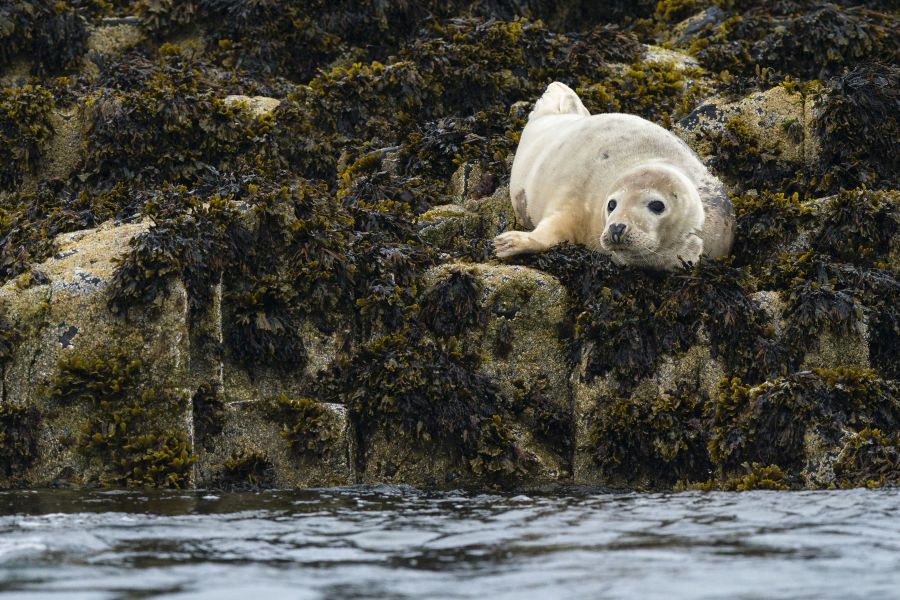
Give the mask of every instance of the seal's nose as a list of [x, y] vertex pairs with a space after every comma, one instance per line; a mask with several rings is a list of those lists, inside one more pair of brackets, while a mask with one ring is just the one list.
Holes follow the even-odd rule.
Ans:
[[622, 241], [622, 237], [626, 229], [626, 225], [621, 223], [614, 223], [609, 226], [608, 230], [611, 238], [614, 243], [619, 243]]

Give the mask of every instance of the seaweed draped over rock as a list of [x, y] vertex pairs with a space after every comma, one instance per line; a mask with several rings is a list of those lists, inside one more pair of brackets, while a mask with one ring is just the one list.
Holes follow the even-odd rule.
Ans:
[[73, 355], [60, 360], [58, 373], [52, 384], [49, 396], [55, 411], [71, 407], [91, 410], [75, 443], [80, 454], [99, 465], [99, 483], [118, 486], [185, 487], [188, 483], [193, 459], [188, 441], [182, 434], [168, 431], [165, 425], [170, 412], [178, 404], [172, 393], [141, 382], [141, 362], [120, 351], [115, 351], [105, 357]]
[[88, 35], [85, 21], [79, 12], [85, 8], [89, 9], [96, 3], [92, 0], [71, 2], [52, 2], [48, 0], [17, 0], [0, 5], [0, 65], [7, 64], [15, 57], [24, 56], [32, 61], [32, 72], [39, 75], [54, 73], [75, 67], [85, 50]]
[[164, 1], [139, 3], [145, 28], [155, 35], [163, 35], [195, 22], [215, 19], [219, 25], [205, 36], [207, 49], [223, 65], [244, 67], [253, 71], [287, 77], [297, 80], [308, 80], [322, 65], [339, 61], [356, 60], [367, 61], [393, 53], [418, 34], [423, 23], [445, 21], [461, 15], [474, 15], [484, 22], [491, 17], [512, 21], [518, 14], [545, 21], [556, 31], [587, 30], [594, 26], [638, 16], [645, 16], [653, 9], [653, 0], [604, 2], [600, 5], [582, 0], [559, 3], [542, 0], [492, 0], [484, 3], [467, 0], [407, 2], [403, 0], [319, 1], [256, 2], [244, 0], [190, 0], [183, 2]]
[[758, 381], [789, 370], [788, 356], [766, 325], [766, 318], [761, 308], [750, 296], [755, 290], [746, 270], [733, 268], [729, 259], [705, 261], [680, 273], [667, 275], [614, 266], [607, 257], [587, 251], [564, 246], [524, 261], [555, 274], [576, 294], [571, 315], [574, 322], [573, 361], [581, 361], [580, 355], [584, 352], [585, 377], [590, 381], [599, 376], [612, 375], [625, 393], [645, 377], [653, 373], [663, 355], [683, 353], [699, 341], [700, 330], [704, 331], [713, 357], [721, 357], [728, 370]]
[[257, 491], [261, 489], [269, 489], [275, 487], [274, 467], [271, 461], [265, 454], [254, 451], [237, 451], [228, 457], [225, 461], [221, 472], [215, 482], [215, 487], [233, 491]]
[[330, 422], [334, 417], [321, 403], [306, 398], [296, 399], [289, 399], [286, 395], [281, 395], [271, 403], [270, 410], [275, 418], [282, 423], [281, 435], [296, 455], [310, 458], [314, 460], [320, 458], [333, 441], [333, 428]]
[[897, 187], [900, 170], [900, 68], [896, 61], [892, 64], [863, 64], [829, 81], [818, 101], [818, 113], [813, 122], [813, 129], [821, 141], [822, 153], [819, 160], [823, 170], [831, 175], [837, 184], [850, 187], [862, 184], [870, 186], [885, 185]]
[[798, 1], [736, 2], [660, 2], [660, 5], [679, 5], [687, 10], [663, 10], [663, 23], [703, 7], [709, 7], [705, 21], [699, 20], [692, 28], [676, 29], [677, 43], [686, 46], [706, 68], [717, 72], [727, 70], [733, 75], [751, 76], [758, 67], [771, 69], [800, 78], [813, 79], [839, 74], [844, 66], [875, 60], [896, 60], [900, 47], [894, 34], [898, 18], [895, 11], [880, 12], [865, 6], [850, 6], [802, 0]]
[[51, 255], [54, 249], [54, 239], [58, 234], [94, 226], [98, 223], [73, 194], [56, 191], [51, 187], [42, 185], [35, 191], [18, 191], [4, 196], [0, 193], [3, 202], [0, 206], [0, 278], [7, 280], [25, 272]]
[[133, 306], [147, 307], [156, 304], [169, 293], [172, 280], [177, 277], [184, 282], [192, 309], [196, 312], [209, 304], [213, 286], [220, 280], [223, 268], [228, 259], [228, 247], [225, 240], [225, 231], [232, 216], [221, 199], [214, 199], [207, 205], [203, 205], [183, 187], [162, 189], [150, 199], [145, 207], [155, 221], [149, 230], [130, 240], [131, 251], [120, 259], [112, 283], [113, 290], [109, 300], [109, 308], [115, 313], [124, 315]]
[[54, 105], [54, 98], [50, 92], [39, 86], [24, 86], [20, 88], [9, 88], [0, 90], [0, 191], [13, 190], [22, 184], [24, 176], [35, 171], [40, 157], [53, 134], [53, 128], [50, 118]]
[[220, 434], [224, 428], [226, 417], [226, 409], [219, 384], [215, 382], [205, 382], [198, 387], [191, 399], [192, 415], [195, 437], [200, 446], [210, 450], [214, 438]]
[[[606, 56], [638, 58], [639, 51], [632, 38], [612, 30], [605, 30], [618, 44], [583, 42], [580, 36], [568, 36], [551, 32], [543, 25], [520, 19], [512, 21], [488, 21], [466, 18], [430, 24], [413, 42], [399, 50], [389, 61], [339, 65], [311, 80], [309, 85], [288, 96], [285, 110], [292, 121], [303, 124], [303, 118], [292, 114], [312, 111], [319, 129], [324, 129], [337, 139], [358, 139], [376, 147], [393, 146], [404, 139], [397, 134], [412, 133], [423, 123], [449, 116], [464, 116], [498, 106], [505, 112], [510, 104], [519, 100], [532, 100], [551, 81], [559, 78], [572, 82], [595, 81], [606, 73]], [[490, 119], [475, 119], [473, 133], [485, 137], [506, 134], [489, 130]], [[511, 142], [506, 142], [507, 151], [511, 150]]]
[[0, 407], [0, 485], [14, 484], [17, 478], [21, 477], [34, 461], [38, 451], [37, 442], [39, 433], [40, 417], [39, 412], [33, 407], [2, 403]]
[[821, 429], [820, 436], [839, 436], [843, 427], [858, 430], [873, 428], [895, 431], [900, 417], [900, 392], [895, 381], [880, 380], [874, 372], [849, 369], [817, 370], [801, 372], [754, 387], [743, 386], [739, 380], [723, 381], [720, 387], [720, 399], [711, 412], [710, 456], [721, 469], [729, 470], [750, 459], [766, 464], [775, 464], [795, 471], [803, 466], [806, 438], [811, 424]]
[[376, 338], [360, 347], [347, 359], [334, 366], [322, 383], [323, 393], [347, 406], [358, 437], [358, 468], [365, 469], [364, 451], [375, 436], [391, 439], [399, 438], [410, 444], [436, 444], [467, 467], [466, 471], [490, 481], [502, 482], [525, 468], [504, 418], [509, 416], [509, 401], [490, 378], [477, 372], [478, 357], [460, 351], [453, 342], [446, 344], [436, 343], [415, 329], [406, 329], [397, 333]]
[[683, 383], [656, 396], [605, 398], [592, 418], [590, 434], [593, 459], [604, 478], [613, 485], [649, 487], [693, 484], [701, 488], [742, 489], [787, 489], [815, 476], [807, 472], [808, 462], [818, 459], [810, 447], [811, 435], [844, 445], [842, 453], [835, 463], [830, 481], [817, 481], [817, 485], [883, 485], [897, 480], [897, 441], [881, 431], [895, 431], [900, 413], [900, 399], [896, 382], [879, 379], [872, 371], [846, 369], [816, 370], [770, 379], [757, 386], [746, 386], [738, 379], [724, 379], [712, 398]]
[[474, 357], [466, 356], [451, 348], [444, 348], [412, 329], [375, 339], [358, 349], [346, 363], [337, 366], [323, 385], [328, 392], [350, 408], [351, 413], [364, 435], [379, 427], [386, 427], [411, 439], [434, 439], [460, 444], [474, 441], [480, 421], [499, 411], [501, 398], [495, 385], [483, 376], [474, 373]]
[[458, 336], [469, 328], [483, 323], [484, 317], [480, 307], [481, 285], [477, 278], [470, 273], [455, 271], [428, 291], [422, 299], [423, 320], [432, 332], [442, 337]]
[[203, 64], [174, 50], [151, 62], [138, 56], [111, 64], [101, 81], [107, 83], [87, 98], [84, 105], [88, 124], [82, 178], [93, 185], [93, 190], [108, 192], [111, 186], [151, 184], [165, 182], [189, 183], [209, 174], [210, 168], [220, 171], [240, 170], [248, 156], [254, 156], [271, 127], [271, 118], [264, 116], [256, 117], [226, 104], [219, 95], [223, 86], [206, 72]]

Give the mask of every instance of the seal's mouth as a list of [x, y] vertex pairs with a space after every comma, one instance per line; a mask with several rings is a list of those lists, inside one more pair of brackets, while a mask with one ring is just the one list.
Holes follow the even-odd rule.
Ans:
[[633, 265], [656, 264], [660, 259], [658, 246], [654, 244], [645, 236], [636, 231], [616, 238], [606, 233], [599, 238], [598, 250], [617, 258], [620, 263]]
[[599, 244], [602, 249], [608, 252], [617, 252], [632, 253], [640, 250], [640, 246], [635, 243], [634, 235], [629, 235], [619, 236], [615, 238], [607, 232], [600, 237]]

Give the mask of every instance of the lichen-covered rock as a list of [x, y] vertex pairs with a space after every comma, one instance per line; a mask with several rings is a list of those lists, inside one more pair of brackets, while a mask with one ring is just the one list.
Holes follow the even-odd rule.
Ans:
[[677, 123], [675, 131], [702, 157], [711, 163], [737, 191], [763, 184], [762, 176], [770, 176], [772, 172], [785, 173], [810, 170], [816, 163], [819, 152], [818, 140], [811, 130], [812, 113], [812, 100], [805, 94], [790, 91], [787, 87], [775, 87], [763, 92], [754, 93], [736, 102], [730, 102], [720, 98], [710, 98]]
[[227, 106], [237, 106], [246, 108], [254, 117], [271, 116], [280, 103], [280, 100], [263, 96], [256, 96], [252, 97], [241, 95], [231, 95], [224, 98], [223, 101]]

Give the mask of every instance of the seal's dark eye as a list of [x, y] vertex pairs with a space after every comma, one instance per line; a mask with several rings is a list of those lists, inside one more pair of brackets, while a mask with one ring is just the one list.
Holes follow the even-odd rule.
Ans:
[[649, 203], [648, 207], [650, 211], [656, 214], [661, 214], [665, 210], [665, 206], [663, 202], [658, 200], [654, 200]]
[[611, 212], [616, 208], [617, 204], [616, 200], [613, 199], [608, 201], [608, 212]]

